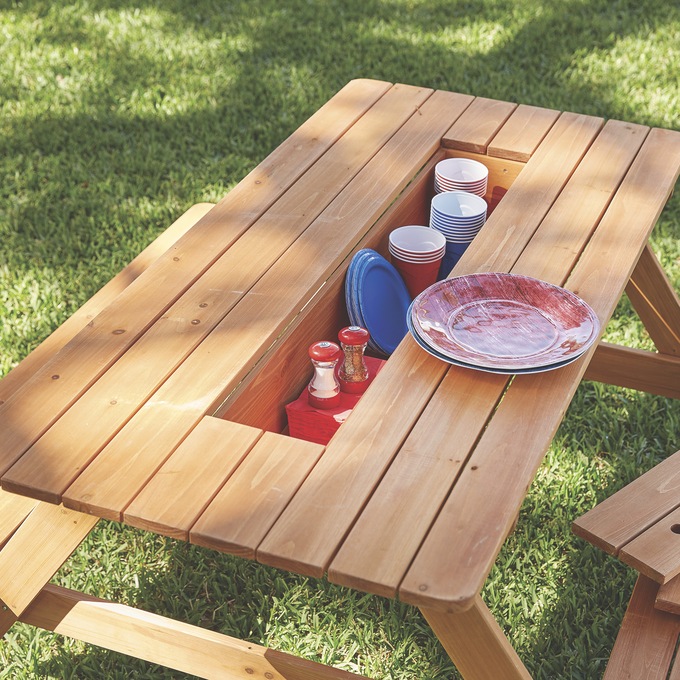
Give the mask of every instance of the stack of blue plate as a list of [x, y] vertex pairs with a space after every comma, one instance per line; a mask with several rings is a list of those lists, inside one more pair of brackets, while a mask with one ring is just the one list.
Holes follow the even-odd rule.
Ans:
[[345, 284], [345, 296], [350, 323], [367, 329], [370, 335], [368, 345], [373, 351], [386, 356], [391, 355], [408, 332], [406, 318], [411, 299], [403, 280], [393, 265], [373, 249], [363, 249], [356, 253], [349, 264]]

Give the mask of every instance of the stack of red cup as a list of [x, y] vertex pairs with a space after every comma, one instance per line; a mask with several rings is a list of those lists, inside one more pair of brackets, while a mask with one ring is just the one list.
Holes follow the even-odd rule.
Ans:
[[446, 237], [438, 231], [427, 226], [409, 225], [400, 227], [390, 233], [388, 246], [393, 264], [405, 282], [411, 298], [415, 298], [418, 294], [437, 281], [442, 259], [446, 251]]

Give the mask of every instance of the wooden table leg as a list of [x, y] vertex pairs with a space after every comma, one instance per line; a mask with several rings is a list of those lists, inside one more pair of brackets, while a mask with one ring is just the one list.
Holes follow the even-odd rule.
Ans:
[[642, 253], [626, 289], [626, 293], [648, 332], [658, 351], [663, 354], [680, 357], [680, 300], [671, 285], [661, 265], [648, 244]]
[[98, 518], [46, 503], [38, 503], [6, 543], [0, 552], [0, 602], [18, 617], [42, 589], [97, 523]]
[[680, 398], [680, 300], [671, 285], [661, 265], [648, 244], [642, 252], [626, 288], [626, 293], [658, 351], [652, 352], [618, 346], [606, 343], [600, 343], [584, 375], [584, 379], [635, 389], [671, 398]]
[[460, 673], [467, 680], [532, 680], [530, 675], [481, 597], [477, 596], [472, 607], [464, 612], [452, 614], [421, 608], [423, 615], [442, 644]]

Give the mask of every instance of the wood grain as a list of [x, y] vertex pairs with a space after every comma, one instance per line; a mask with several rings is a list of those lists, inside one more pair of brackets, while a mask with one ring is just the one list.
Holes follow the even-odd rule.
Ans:
[[114, 363], [157, 318], [278, 198], [374, 103], [384, 94], [390, 85], [374, 81], [354, 81], [344, 88], [274, 151], [172, 247], [134, 281], [106, 308], [24, 383], [0, 408], [5, 435], [0, 445], [0, 473], [4, 473], [86, 389]]
[[[448, 368], [424, 352], [408, 337], [395, 352], [343, 426], [343, 437], [332, 440], [324, 456], [258, 550], [258, 559], [272, 565], [314, 575], [323, 573], [356, 518], [414, 425]], [[545, 141], [565, 159], [563, 166], [548, 161], [552, 154], [547, 151], [535, 153], [513, 186], [527, 187], [526, 181], [536, 181], [556, 196], [587, 149], [600, 126], [600, 121], [567, 117]], [[514, 247], [500, 247], [493, 237], [493, 225], [505, 229], [515, 213], [522, 216], [521, 228], [512, 234], [519, 253], [548, 209], [537, 200], [535, 214], [526, 213], [527, 203], [522, 193], [514, 199], [512, 188], [482, 230], [492, 243], [495, 271], [510, 269], [516, 257]], [[480, 233], [454, 270], [454, 274], [483, 270], [487, 256], [483, 247], [478, 250], [474, 248]], [[457, 399], [448, 405], [454, 414], [461, 406]], [[303, 526], [303, 517], [314, 515], [314, 524]], [[500, 397], [505, 384], [502, 380], [495, 399]], [[377, 536], [383, 527], [376, 527]], [[464, 388], [460, 394], [469, 394]]]
[[420, 609], [423, 615], [449, 654], [457, 669], [465, 679], [480, 680], [531, 680], [530, 675], [505, 636], [495, 619], [482, 600], [478, 596], [467, 611], [457, 614], [449, 614], [426, 609]]
[[262, 430], [213, 418], [207, 417], [202, 419], [196, 427], [163, 465], [125, 512], [124, 520], [127, 524], [188, 541], [190, 528], [263, 434]]
[[678, 615], [680, 615], [680, 575], [661, 585], [658, 590], [655, 601], [655, 608]]
[[211, 203], [200, 203], [192, 206], [176, 220], [148, 246], [65, 321], [21, 362], [0, 381], [0, 405], [74, 336], [90, 322], [130, 284], [194, 225], [215, 206]]
[[[330, 276], [342, 263], [358, 241], [370, 228], [438, 147], [442, 113], [451, 107], [452, 98], [444, 94], [427, 100], [335, 199], [328, 197], [329, 205], [200, 346], [136, 415], [64, 496], [65, 505], [85, 503], [95, 512], [117, 515], [202, 416], [213, 411], [250, 371]], [[357, 123], [356, 144], [365, 144], [365, 137]], [[326, 172], [323, 179], [329, 188], [334, 184]], [[336, 145], [337, 153], [354, 158], [354, 153], [345, 153]], [[383, 135], [387, 112], [381, 112]], [[402, 93], [400, 99], [403, 107], [408, 99]], [[421, 96], [417, 90], [412, 90], [414, 99]], [[134, 458], [130, 458], [130, 447], [136, 452]], [[391, 107], [393, 117], [399, 112]]]
[[[465, 609], [479, 592], [520, 508], [521, 503], [593, 352], [594, 346], [582, 359], [557, 371], [533, 375], [516, 376], [432, 527], [399, 590], [401, 599], [421, 606]], [[649, 134], [584, 251], [564, 284], [589, 303], [601, 320], [610, 317], [668, 195], [668, 184], [680, 166], [680, 136], [653, 130]], [[559, 261], [555, 260], [553, 283], [560, 283], [558, 272]], [[537, 159], [540, 150], [533, 156], [526, 169]], [[622, 228], [627, 233], [627, 239], [619, 239]], [[662, 142], [667, 150], [660, 158]]]
[[[211, 368], [179, 368], [190, 354], [222, 321], [264, 275], [270, 275], [283, 267], [280, 258], [329, 202], [373, 156], [431, 92], [422, 89], [401, 87], [392, 89], [297, 182], [266, 211], [137, 341], [44, 436], [40, 438], [4, 476], [2, 483], [5, 488], [53, 502], [59, 502], [63, 493], [98, 454], [165, 382], [170, 375], [192, 374], [188, 380], [201, 390], [204, 386], [194, 376], [212, 375]], [[287, 285], [279, 279], [275, 298], [268, 301], [279, 306], [278, 314], [292, 315], [294, 307], [281, 304], [279, 297]], [[259, 337], [263, 331], [276, 334], [276, 327], [263, 329], [265, 315], [258, 324], [243, 322]], [[244, 337], [240, 348], [252, 349], [252, 339]], [[120, 311], [122, 319], [135, 312], [135, 306]], [[221, 337], [215, 341], [222, 346], [229, 345], [229, 339]], [[182, 401], [170, 401], [173, 412]], [[58, 467], [48, 463], [56, 456], [59, 461]], [[230, 366], [242, 366], [226, 357]], [[162, 448], [161, 455], [167, 456], [171, 451]], [[221, 328], [234, 326], [227, 320]], [[161, 447], [157, 436], [153, 446]]]
[[39, 503], [0, 551], [0, 600], [16, 615], [20, 615], [97, 523], [99, 519], [50, 504]]
[[63, 588], [48, 585], [20, 618], [23, 622], [101, 647], [200, 677], [230, 680], [243, 680], [250, 677], [271, 680], [362, 680], [360, 676], [221, 634], [130, 607], [94, 598]]
[[522, 104], [520, 104], [514, 110], [508, 119], [489, 144], [487, 152], [490, 157], [496, 157], [525, 162], [529, 160], [559, 116], [559, 112], [554, 110]]
[[623, 546], [662, 518], [680, 506], [680, 451], [671, 455], [653, 468], [601, 502], [574, 522], [572, 527], [575, 534], [585, 539], [609, 553], [616, 555]]
[[584, 375], [584, 379], [591, 380], [638, 390], [671, 398], [680, 399], [680, 358], [654, 352], [619, 346], [601, 342]]
[[510, 116], [517, 106], [516, 104], [481, 97], [477, 97], [442, 137], [442, 146], [479, 153], [486, 153], [489, 144], [499, 130]]
[[633, 567], [639, 572], [661, 584], [669, 581], [680, 573], [680, 509], [676, 509], [655, 523], [638, 536], [634, 538], [620, 549], [619, 558], [625, 563]]
[[266, 432], [191, 529], [191, 543], [253, 559], [257, 547], [281, 513], [323, 453], [323, 446], [310, 442], [305, 442], [272, 433]]
[[623, 678], [635, 678], [635, 680], [665, 680], [672, 661], [680, 631], [680, 618], [654, 609], [654, 598], [659, 585], [641, 575], [638, 579], [607, 665], [603, 680], [619, 680]]
[[680, 301], [658, 260], [648, 244], [643, 251], [626, 289], [627, 294], [659, 352], [675, 357], [680, 357]]

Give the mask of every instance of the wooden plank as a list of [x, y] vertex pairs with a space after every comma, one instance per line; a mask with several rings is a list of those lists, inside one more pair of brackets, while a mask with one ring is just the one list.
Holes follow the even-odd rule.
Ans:
[[16, 615], [20, 615], [97, 523], [98, 519], [57, 506], [40, 503], [21, 525], [0, 552], [0, 600]]
[[328, 569], [328, 578], [332, 582], [389, 597], [396, 597], [398, 586], [477, 439], [484, 424], [493, 411], [508, 379], [503, 376], [481, 373], [472, 380], [462, 371], [449, 371], [445, 378], [403, 445]]
[[[297, 320], [283, 335], [277, 345], [263, 360], [257, 371], [253, 371], [216, 411], [215, 415], [229, 420], [261, 427], [272, 432], [283, 432], [287, 426], [285, 404], [295, 400], [311, 377], [311, 366], [307, 354], [299, 349], [308, 345], [310, 338], [333, 338], [340, 329], [349, 324], [344, 294], [345, 268], [343, 264], [328, 280], [316, 296], [301, 312]], [[441, 156], [437, 154], [362, 240], [357, 245], [346, 261], [357, 251], [363, 248], [372, 248], [389, 258], [387, 244], [389, 232], [394, 228], [407, 224], [426, 225], [428, 219], [427, 208], [432, 192], [433, 168]]]
[[[43, 435], [3, 477], [2, 487], [53, 502], [59, 502], [62, 494], [97, 454], [236, 305], [262, 276], [276, 270], [274, 264], [342, 188], [355, 176], [430, 94], [429, 90], [396, 86], [383, 97], [296, 183], [182, 296], [163, 315], [108, 372]], [[192, 381], [212, 369], [208, 368], [191, 374]], [[58, 456], [59, 466], [47, 464], [53, 456]], [[290, 315], [293, 311], [286, 305], [281, 312]], [[262, 332], [258, 324], [253, 329]]]
[[560, 115], [558, 111], [524, 104], [520, 104], [493, 138], [488, 146], [487, 155], [518, 161], [527, 162], [552, 126]]
[[257, 547], [323, 453], [324, 447], [317, 444], [267, 432], [257, 444], [230, 478], [192, 528], [190, 540], [195, 544], [253, 559]]
[[465, 680], [531, 680], [531, 677], [483, 601], [478, 597], [470, 609], [460, 614], [449, 614], [426, 609], [420, 609], [423, 615], [437, 636]]
[[[159, 470], [125, 512], [124, 520], [127, 524], [183, 540], [189, 540], [189, 530], [195, 521], [263, 434], [262, 430], [206, 416], [197, 426]], [[173, 502], [167, 503], [171, 497]]]
[[672, 579], [659, 587], [655, 601], [655, 608], [678, 615], [680, 615], [680, 576]]
[[654, 609], [654, 596], [659, 585], [641, 575], [638, 579], [611, 654], [604, 676], [604, 680], [619, 680], [624, 677], [638, 680], [665, 680], [674, 654], [680, 630], [680, 618]]
[[670, 284], [668, 278], [648, 243], [643, 251], [626, 290], [628, 296], [659, 352], [680, 358], [680, 300]]
[[55, 353], [92, 320], [120, 293], [196, 223], [215, 206], [211, 203], [200, 203], [192, 206], [176, 220], [136, 257], [97, 292], [22, 361], [0, 381], [0, 405]]
[[480, 153], [486, 153], [488, 145], [515, 109], [518, 104], [477, 97], [444, 135], [442, 139], [442, 146]]
[[680, 399], [680, 359], [657, 353], [600, 342], [584, 376], [585, 380], [591, 380], [638, 390], [671, 398]]
[[540, 279], [560, 283], [552, 278], [555, 270], [569, 271], [580, 256], [637, 154], [649, 131], [647, 127], [609, 120], [583, 158], [532, 238], [531, 246], [519, 258], [513, 271]]
[[[392, 356], [343, 426], [343, 436], [332, 440], [322, 458], [258, 550], [258, 559], [271, 565], [318, 576], [327, 568], [337, 549], [429, 400], [447, 370], [446, 366], [421, 350], [411, 338], [406, 338]], [[492, 242], [488, 249], [471, 246], [453, 271], [458, 274], [489, 270], [500, 271], [509, 270], [550, 207], [525, 199], [523, 190], [519, 195], [510, 190], [482, 230]], [[590, 144], [602, 122], [588, 118], [563, 116], [545, 141], [550, 146], [539, 150], [529, 162], [515, 184], [525, 188], [530, 180], [540, 182], [548, 201], [554, 200]], [[517, 225], [509, 242], [496, 237], [494, 229], [505, 230], [508, 224]], [[465, 406], [457, 399], [449, 404], [452, 413]], [[562, 165], [550, 160], [557, 151], [563, 159]], [[499, 386], [498, 398], [505, 385], [504, 380]], [[355, 470], [362, 470], [360, 479], [356, 478]], [[310, 515], [315, 518], [312, 524], [306, 520]]]
[[572, 528], [575, 534], [611, 554], [617, 555], [621, 548], [658, 521], [680, 506], [680, 450], [645, 473], [574, 521]]
[[665, 583], [680, 573], [680, 509], [676, 509], [658, 521], [639, 535], [623, 546], [619, 552], [619, 558], [625, 563], [633, 567], [646, 576], [661, 584]]
[[[455, 273], [501, 271], [509, 271], [521, 254], [570, 178], [572, 174], [602, 128], [602, 119], [565, 113], [561, 115], [544, 140], [517, 178], [511, 188], [456, 265]], [[559, 158], [561, 162], [557, 165], [554, 158]]]
[[[329, 569], [329, 579], [347, 585], [353, 585], [392, 596], [430, 524], [444, 501], [454, 481], [507, 382], [505, 377], [479, 375], [469, 378], [465, 372], [450, 371], [408, 439]], [[399, 489], [398, 480], [421, 490], [412, 500], [400, 500], [396, 506], [392, 488]], [[409, 526], [406, 537], [397, 545], [389, 540], [396, 522]], [[565, 231], [564, 218], [558, 223], [550, 222], [550, 216], [545, 220], [556, 242]], [[570, 193], [570, 201], [581, 227], [583, 215], [577, 215], [581, 200], [575, 191]], [[448, 422], [444, 414], [448, 408], [461, 415], [445, 428], [438, 424]], [[599, 160], [607, 153], [606, 145], [598, 145], [596, 153]], [[423, 460], [437, 461], [437, 468], [430, 470]], [[451, 441], [457, 442], [456, 455], [451, 456]], [[372, 534], [385, 536], [384, 540], [370, 538]], [[599, 215], [603, 208], [596, 206], [594, 214]], [[609, 187], [610, 194], [617, 187], [617, 182]], [[566, 259], [562, 264], [568, 268]]]
[[[516, 376], [423, 544], [399, 590], [400, 598], [419, 606], [465, 609], [480, 591], [520, 507], [524, 497], [593, 352], [594, 346], [581, 359], [559, 370], [540, 374]], [[565, 284], [590, 304], [602, 320], [610, 317], [664, 203], [670, 175], [680, 166], [680, 134], [652, 129], [596, 231]], [[623, 228], [628, 238], [619, 238]], [[543, 414], [541, 420], [536, 420], [535, 413]]]
[[482, 154], [459, 150], [449, 150], [445, 151], [447, 157], [469, 158], [481, 162], [488, 168], [489, 172], [487, 187], [487, 191], [484, 197], [488, 204], [488, 215], [490, 216], [524, 168], [526, 164], [503, 158], [497, 158]]
[[23, 522], [33, 509], [37, 505], [38, 501], [13, 494], [4, 490], [0, 490], [0, 548]]
[[202, 416], [213, 411], [240, 382], [277, 340], [288, 325], [350, 253], [355, 245], [410, 181], [417, 170], [437, 151], [446, 113], [456, 106], [453, 96], [435, 93], [417, 111], [315, 221], [295, 243], [262, 278], [216, 329], [135, 416], [64, 496], [66, 506], [87, 507], [106, 516], [118, 516], [120, 512]]
[[[480, 375], [465, 381], [464, 372], [451, 371], [426, 409], [330, 567], [329, 580], [361, 588], [392, 597], [422, 539], [442, 504], [508, 381], [506, 377]], [[564, 276], [578, 257], [590, 233], [583, 225], [598, 222], [641, 142], [628, 145], [628, 153], [619, 151], [629, 140], [629, 129], [610, 123], [590, 149], [538, 230], [544, 237], [535, 237], [514, 268], [529, 271], [540, 269], [539, 278]], [[620, 171], [605, 173], [606, 180], [596, 182], [591, 178], [613, 155], [619, 162]], [[410, 527], [398, 544], [392, 540], [396, 527]], [[532, 256], [538, 249], [547, 256], [545, 262]], [[404, 486], [418, 489], [419, 493], [402, 494]], [[548, 256], [552, 249], [560, 254], [553, 263]], [[445, 418], [452, 408], [457, 414], [455, 421]], [[451, 456], [451, 442], [457, 442], [456, 455]], [[633, 128], [633, 136], [640, 131]]]
[[389, 85], [375, 81], [353, 81], [322, 107], [258, 166], [169, 250], [122, 292], [116, 300], [73, 338], [0, 407], [0, 419], [5, 435], [0, 443], [0, 473], [4, 473], [31, 444], [103, 373], [196, 278], [203, 272], [277, 199], [388, 89]]
[[48, 585], [20, 618], [22, 622], [58, 633], [79, 640], [182, 672], [205, 678], [219, 678], [227, 680], [242, 680], [249, 677], [273, 680], [360, 680], [361, 676], [296, 657], [288, 654], [127, 606], [90, 597], [74, 591]]

